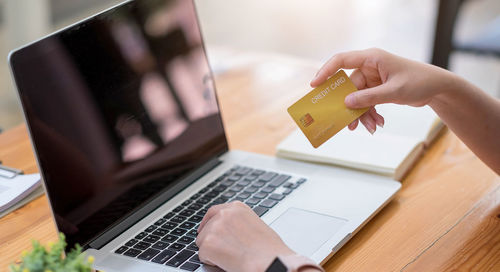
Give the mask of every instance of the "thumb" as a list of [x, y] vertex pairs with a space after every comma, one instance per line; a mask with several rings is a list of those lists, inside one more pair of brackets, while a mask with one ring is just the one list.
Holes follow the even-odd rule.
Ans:
[[364, 108], [377, 105], [377, 104], [381, 104], [388, 103], [392, 101], [392, 96], [391, 91], [383, 84], [375, 87], [365, 89], [354, 92], [346, 96], [344, 103], [349, 108], [355, 109], [360, 108]]

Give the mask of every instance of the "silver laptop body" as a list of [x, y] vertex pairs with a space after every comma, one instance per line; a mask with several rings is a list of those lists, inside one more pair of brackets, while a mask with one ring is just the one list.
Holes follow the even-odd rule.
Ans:
[[212, 271], [217, 269], [199, 263], [195, 241], [198, 224], [209, 206], [236, 200], [244, 202], [278, 233], [288, 246], [320, 263], [324, 263], [381, 209], [385, 206], [400, 188], [400, 183], [386, 177], [335, 167], [310, 164], [239, 151], [229, 151], [210, 70], [207, 61], [193, 2], [185, 0], [144, 0], [126, 2], [14, 51], [9, 56], [9, 62], [25, 115], [33, 145], [58, 230], [65, 234], [69, 246], [82, 245], [86, 254], [95, 256], [95, 269], [106, 271]]

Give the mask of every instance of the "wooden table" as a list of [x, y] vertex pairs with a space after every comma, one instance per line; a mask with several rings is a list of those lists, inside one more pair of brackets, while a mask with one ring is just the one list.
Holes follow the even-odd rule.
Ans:
[[[403, 187], [392, 202], [373, 219], [325, 265], [326, 271], [440, 271], [457, 269], [483, 271], [500, 271], [500, 177], [486, 166], [451, 132], [447, 132], [436, 141], [402, 183]], [[308, 83], [319, 66], [286, 57], [259, 55], [218, 74], [216, 80], [222, 110], [231, 148], [273, 155], [277, 144], [296, 127], [284, 109], [310, 89]], [[0, 266], [2, 270], [19, 256], [21, 251], [30, 248], [30, 239], [37, 239], [44, 243], [56, 240], [56, 229], [51, 217], [46, 197], [42, 196], [22, 208], [0, 220]], [[37, 172], [37, 168], [24, 124], [0, 134], [0, 159], [7, 165], [23, 169], [27, 173]]]

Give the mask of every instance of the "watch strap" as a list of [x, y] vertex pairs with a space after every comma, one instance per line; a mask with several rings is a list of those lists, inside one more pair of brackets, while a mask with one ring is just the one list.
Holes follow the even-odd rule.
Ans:
[[281, 262], [287, 268], [287, 272], [301, 272], [299, 271], [305, 268], [313, 268], [319, 271], [324, 272], [324, 269], [312, 260], [311, 259], [301, 255], [295, 254], [293, 255], [280, 255], [277, 257]]

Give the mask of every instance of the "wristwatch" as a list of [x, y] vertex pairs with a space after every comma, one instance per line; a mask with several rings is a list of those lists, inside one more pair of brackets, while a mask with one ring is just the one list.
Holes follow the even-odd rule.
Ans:
[[295, 255], [277, 256], [266, 270], [266, 272], [298, 272], [304, 268], [313, 268], [319, 271], [324, 272], [323, 268], [310, 259], [306, 257], [297, 254]]

